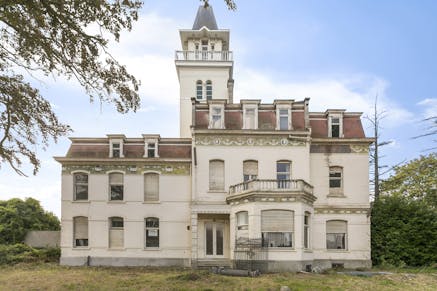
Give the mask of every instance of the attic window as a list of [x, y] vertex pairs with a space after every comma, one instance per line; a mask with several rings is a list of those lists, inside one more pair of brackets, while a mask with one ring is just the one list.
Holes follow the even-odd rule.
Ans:
[[336, 137], [336, 138], [340, 137], [340, 119], [338, 118], [332, 118], [331, 121], [331, 137]]
[[112, 143], [112, 157], [117, 158], [121, 157], [120, 156], [120, 143]]
[[158, 152], [158, 139], [147, 139], [145, 140], [144, 157], [147, 158], [154, 158], [159, 157]]

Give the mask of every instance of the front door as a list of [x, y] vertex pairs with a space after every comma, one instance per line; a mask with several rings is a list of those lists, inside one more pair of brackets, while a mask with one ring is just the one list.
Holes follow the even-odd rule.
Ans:
[[218, 222], [205, 222], [205, 243], [206, 249], [205, 247], [207, 257], [223, 257], [224, 253], [224, 223]]

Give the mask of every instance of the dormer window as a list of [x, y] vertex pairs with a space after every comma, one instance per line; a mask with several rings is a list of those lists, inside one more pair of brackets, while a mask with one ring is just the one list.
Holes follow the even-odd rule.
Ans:
[[158, 143], [160, 136], [158, 135], [143, 135], [144, 141], [144, 158], [155, 158], [159, 157], [158, 153], [158, 149], [159, 143]]
[[125, 137], [124, 135], [108, 135], [109, 139], [109, 157], [112, 158], [122, 158], [124, 157], [123, 150], [124, 145], [123, 144]]
[[329, 133], [328, 131], [328, 136], [334, 138], [342, 138], [343, 136], [342, 116], [343, 115], [337, 114], [333, 115], [329, 115], [328, 120], [328, 127]]
[[116, 142], [112, 143], [112, 157], [115, 158], [119, 158], [120, 156], [120, 144], [121, 143]]
[[210, 128], [216, 129], [220, 129], [224, 128], [224, 120], [223, 107], [215, 106], [211, 106], [210, 109]]

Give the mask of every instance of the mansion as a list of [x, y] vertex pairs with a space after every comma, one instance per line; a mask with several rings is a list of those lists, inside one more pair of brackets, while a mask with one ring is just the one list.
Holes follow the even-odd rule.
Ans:
[[267, 272], [323, 269], [340, 266], [354, 268], [371, 266], [370, 249], [369, 157], [368, 149], [373, 140], [365, 137], [359, 113], [330, 108], [323, 112], [310, 112], [308, 98], [298, 101], [281, 99], [268, 104], [256, 99], [245, 99], [234, 103], [233, 54], [230, 50], [230, 31], [218, 28], [211, 5], [206, 4], [199, 7], [192, 29], [180, 29], [181, 49], [175, 53], [175, 63], [180, 86], [180, 138], [166, 138], [156, 134], [146, 134], [133, 138], [118, 134], [92, 138], [71, 138], [71, 145], [65, 157], [54, 157], [62, 166], [61, 265], [155, 266], [171, 266], [198, 267], [221, 266], [240, 268], [250, 265]]

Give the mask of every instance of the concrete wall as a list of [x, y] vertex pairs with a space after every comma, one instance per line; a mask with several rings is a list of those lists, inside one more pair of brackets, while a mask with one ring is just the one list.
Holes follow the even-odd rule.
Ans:
[[24, 243], [32, 247], [40, 248], [47, 247], [59, 247], [60, 245], [60, 231], [29, 231], [26, 235]]

